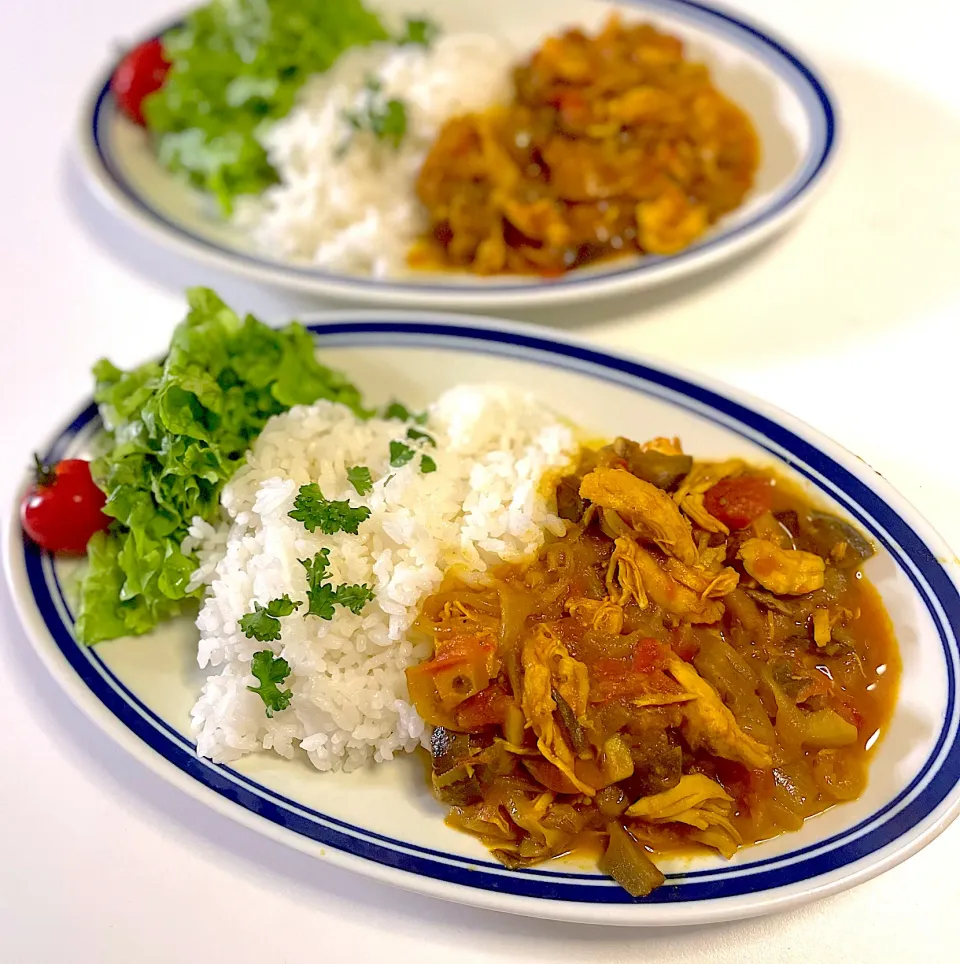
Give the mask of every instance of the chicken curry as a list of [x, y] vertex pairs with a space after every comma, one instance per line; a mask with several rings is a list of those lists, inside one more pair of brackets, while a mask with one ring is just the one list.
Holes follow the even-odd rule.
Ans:
[[875, 550], [859, 531], [833, 514], [821, 511], [783, 477], [740, 461], [699, 462], [683, 452], [677, 439], [655, 439], [643, 445], [620, 437], [612, 444], [582, 451], [578, 467], [556, 485], [557, 512], [566, 522], [566, 534], [546, 545], [532, 563], [504, 565], [487, 574], [452, 574], [425, 602], [417, 626], [433, 638], [433, 657], [406, 672], [416, 709], [433, 729], [431, 783], [435, 796], [450, 808], [448, 824], [478, 836], [500, 862], [515, 869], [588, 847], [599, 853], [599, 866], [634, 896], [644, 896], [665, 881], [653, 858], [705, 849], [730, 857], [741, 847], [800, 827], [805, 819], [864, 790], [869, 754], [891, 713], [900, 671], [896, 644], [880, 599], [860, 568]]
[[513, 103], [487, 112], [454, 117], [444, 125], [422, 166], [416, 191], [429, 216], [430, 232], [410, 253], [413, 268], [466, 270], [483, 275], [510, 273], [556, 275], [589, 263], [631, 254], [673, 254], [699, 239], [719, 217], [739, 206], [752, 185], [759, 161], [758, 139], [749, 117], [713, 86], [707, 66], [684, 59], [683, 42], [646, 24], [625, 25], [616, 16], [594, 37], [576, 29], [548, 39], [527, 62], [515, 70]]

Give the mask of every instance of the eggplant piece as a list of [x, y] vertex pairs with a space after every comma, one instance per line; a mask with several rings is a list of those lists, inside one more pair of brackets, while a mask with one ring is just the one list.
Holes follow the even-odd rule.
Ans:
[[816, 545], [816, 551], [826, 558], [831, 557], [831, 551], [839, 543], [846, 543], [848, 548], [843, 556], [835, 560], [839, 566], [852, 568], [857, 567], [875, 554], [875, 549], [868, 539], [851, 524], [830, 513], [811, 511], [807, 519], [807, 532]]
[[588, 743], [582, 727], [572, 709], [556, 689], [552, 689], [552, 693], [557, 709], [564, 735], [568, 737], [570, 744], [578, 755], [588, 747]]
[[441, 775], [461, 764], [492, 744], [492, 738], [479, 733], [461, 733], [442, 726], [436, 726], [431, 736], [430, 742], [434, 771]]
[[630, 800], [619, 786], [613, 785], [600, 790], [595, 799], [596, 804], [600, 812], [606, 816], [620, 816], [630, 806]]
[[666, 730], [645, 731], [630, 737], [631, 755], [634, 762], [634, 774], [621, 784], [628, 797], [633, 800], [672, 789], [679, 783], [682, 775], [683, 753], [681, 746], [673, 742]]
[[434, 770], [438, 773], [442, 774], [453, 768], [470, 753], [469, 734], [459, 733], [442, 726], [437, 726], [431, 735], [430, 744]]
[[449, 806], [462, 807], [479, 802], [482, 798], [482, 789], [476, 774], [468, 775], [464, 774], [463, 778], [442, 786], [434, 782], [433, 787], [434, 796], [440, 802]]
[[611, 877], [633, 897], [645, 897], [666, 881], [664, 876], [651, 860], [641, 845], [617, 822], [611, 822], [608, 826], [609, 841], [606, 851], [598, 861], [598, 868]]
[[795, 540], [799, 538], [801, 533], [798, 515], [796, 511], [792, 510], [785, 510], [773, 513], [774, 517], [789, 534]]
[[571, 475], [561, 479], [556, 489], [557, 508], [559, 517], [572, 522], [579, 522], [583, 515], [586, 505], [585, 501], [579, 496], [579, 480]]
[[639, 444], [623, 437], [618, 437], [613, 444], [615, 453], [626, 461], [628, 471], [635, 476], [665, 491], [673, 489], [689, 472], [693, 463], [692, 457], [685, 455], [668, 455], [652, 450], [644, 452]]
[[441, 802], [451, 806], [466, 806], [482, 798], [482, 790], [477, 776], [464, 765], [474, 754], [476, 747], [471, 741], [471, 734], [455, 732], [439, 725], [431, 735], [431, 751], [433, 758], [433, 773], [431, 781], [435, 797]]
[[791, 605], [786, 601], [765, 590], [749, 588], [745, 587], [743, 591], [762, 607], [767, 610], [771, 610], [789, 617], [796, 616], [797, 612], [796, 607]]

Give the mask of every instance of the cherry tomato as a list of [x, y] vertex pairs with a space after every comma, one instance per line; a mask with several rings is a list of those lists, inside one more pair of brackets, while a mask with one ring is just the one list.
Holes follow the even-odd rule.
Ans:
[[771, 486], [768, 480], [757, 476], [742, 476], [737, 478], [721, 480], [704, 494], [704, 504], [708, 512], [731, 529], [742, 529], [749, 525], [758, 517], [771, 508], [772, 500]]
[[41, 464], [38, 458], [36, 484], [23, 496], [20, 509], [22, 526], [27, 535], [40, 546], [48, 551], [83, 554], [92, 535], [107, 528], [111, 520], [101, 511], [107, 496], [95, 485], [90, 472], [89, 462], [77, 459], [62, 460], [52, 469]]
[[121, 61], [111, 79], [111, 89], [119, 107], [128, 117], [140, 126], [147, 126], [142, 111], [143, 99], [163, 86], [171, 64], [165, 58], [160, 38], [154, 38], [131, 50]]

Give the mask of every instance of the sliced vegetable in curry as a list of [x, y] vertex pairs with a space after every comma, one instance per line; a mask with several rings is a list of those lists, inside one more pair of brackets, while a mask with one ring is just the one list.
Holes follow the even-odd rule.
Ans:
[[433, 638], [433, 657], [407, 671], [410, 696], [433, 730], [431, 783], [435, 796], [449, 807], [448, 824], [479, 837], [501, 863], [518, 868], [584, 848], [600, 854], [597, 865], [638, 898], [665, 882], [655, 858], [707, 850], [729, 858], [741, 847], [800, 827], [806, 818], [863, 792], [870, 750], [889, 719], [899, 676], [898, 652], [886, 614], [861, 568], [874, 549], [850, 524], [818, 509], [785, 479], [741, 461], [698, 462], [683, 452], [678, 440], [657, 438], [643, 445], [620, 437], [611, 445], [583, 451], [577, 470], [557, 483], [557, 509], [567, 521], [567, 534], [547, 545], [533, 563], [502, 566], [483, 576], [452, 574], [424, 604], [417, 626]]

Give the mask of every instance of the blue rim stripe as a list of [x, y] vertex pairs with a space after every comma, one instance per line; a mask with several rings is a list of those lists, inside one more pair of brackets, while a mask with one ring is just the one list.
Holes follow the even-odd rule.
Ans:
[[[662, 265], [681, 263], [753, 231], [791, 207], [819, 178], [836, 151], [838, 122], [836, 111], [824, 84], [812, 68], [786, 46], [749, 23], [726, 12], [692, 0], [614, 0], [623, 5], [643, 7], [685, 19], [693, 25], [707, 27], [748, 50], [786, 81], [803, 104], [810, 124], [811, 142], [805, 159], [782, 195], [749, 221], [707, 239], [673, 256], [647, 256], [635, 264], [584, 275], [566, 275], [550, 281], [550, 287], [593, 288], [614, 278], [657, 271]], [[405, 293], [448, 294], [466, 291], [480, 299], [487, 295], [537, 291], [540, 285], [521, 280], [507, 283], [462, 286], [390, 281], [378, 278], [356, 277], [283, 261], [277, 261], [222, 245], [171, 219], [144, 199], [126, 177], [112, 149], [108, 123], [116, 113], [108, 76], [102, 85], [90, 119], [90, 137], [101, 167], [124, 197], [135, 208], [170, 231], [211, 252], [251, 266], [282, 272], [291, 276], [375, 288], [380, 292], [401, 291]], [[160, 35], [180, 24], [175, 21], [160, 31]]]
[[[793, 467], [844, 505], [893, 556], [921, 595], [939, 632], [945, 656], [947, 681], [947, 706], [942, 732], [927, 762], [905, 791], [866, 821], [834, 837], [786, 855], [717, 870], [694, 871], [672, 879], [645, 902], [701, 900], [750, 893], [808, 879], [846, 865], [888, 845], [935, 810], [955, 786], [960, 767], [956, 689], [958, 669], [957, 632], [960, 621], [960, 599], [951, 579], [920, 537], [873, 492], [848, 471], [800, 437], [763, 416], [678, 377], [589, 349], [513, 332], [408, 322], [336, 322], [308, 327], [332, 345], [350, 340], [373, 344], [403, 336], [413, 348], [429, 338], [432, 346], [491, 351], [594, 375], [674, 403], [735, 431], [779, 457], [788, 452]], [[103, 704], [148, 745], [203, 784], [280, 825], [328, 845], [380, 863], [459, 884], [520, 895], [582, 902], [631, 903], [633, 899], [594, 875], [563, 874], [550, 871], [514, 873], [495, 866], [394, 841], [303, 808], [234, 771], [198, 760], [192, 743], [160, 720], [164, 734], [142, 713], [154, 715], [115, 679], [96, 654], [75, 645], [44, 575], [44, 556], [25, 544], [25, 562], [38, 607], [61, 651]], [[60, 454], [75, 436], [95, 420], [95, 408], [88, 405], [53, 445]], [[128, 695], [118, 699], [116, 686]]]

